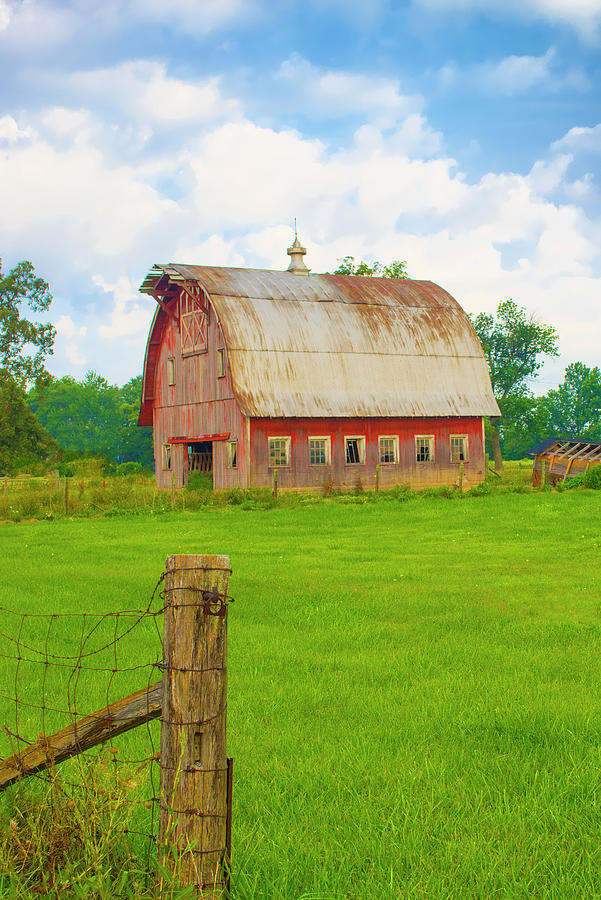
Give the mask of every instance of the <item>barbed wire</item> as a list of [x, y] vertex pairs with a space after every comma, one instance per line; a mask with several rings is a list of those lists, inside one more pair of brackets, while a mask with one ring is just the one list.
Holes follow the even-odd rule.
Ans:
[[[230, 766], [200, 770], [197, 766], [161, 764], [156, 721], [180, 727], [207, 725], [226, 713], [226, 698], [215, 712], [186, 721], [171, 721], [162, 714], [160, 690], [165, 672], [200, 674], [225, 671], [225, 666], [185, 667], [165, 664], [162, 654], [162, 618], [166, 609], [198, 608], [206, 615], [224, 617], [233, 598], [219, 591], [165, 584], [166, 572], [162, 572], [145, 607], [114, 612], [22, 612], [0, 605], [0, 622], [11, 624], [0, 629], [0, 661], [6, 672], [5, 683], [13, 689], [0, 691], [0, 791], [28, 775], [65, 795], [87, 789], [86, 773], [102, 764], [121, 792], [119, 804], [132, 812], [121, 833], [146, 842], [148, 871], [157, 846], [158, 813], [167, 811], [170, 816], [198, 816], [202, 818], [225, 819], [224, 814], [198, 808], [174, 809], [160, 796], [158, 770], [192, 774], [224, 774], [229, 786]], [[187, 847], [193, 855], [220, 854], [227, 858], [227, 846], [211, 849]], [[199, 602], [177, 602], [180, 590], [196, 596]], [[138, 725], [136, 739], [120, 739]], [[71, 760], [71, 764], [62, 768], [58, 777], [56, 766]], [[225, 870], [223, 884], [228, 885], [229, 875]], [[145, 654], [148, 661], [137, 661]]]

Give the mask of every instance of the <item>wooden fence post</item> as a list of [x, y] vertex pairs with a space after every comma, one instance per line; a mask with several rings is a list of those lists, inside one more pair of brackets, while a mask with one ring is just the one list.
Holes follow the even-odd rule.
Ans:
[[273, 474], [273, 488], [272, 492], [273, 496], [277, 501], [278, 493], [278, 469], [274, 467]]
[[69, 495], [69, 480], [68, 476], [65, 476], [65, 495], [64, 499], [65, 503], [65, 515], [68, 515]]
[[459, 492], [463, 494], [463, 485], [464, 469], [464, 465], [463, 461], [460, 461], [459, 465], [458, 486]]
[[161, 731], [159, 841], [163, 865], [172, 871], [182, 887], [196, 885], [203, 900], [223, 900], [227, 883], [226, 862], [228, 783], [228, 766], [226, 757], [227, 641], [227, 601], [230, 570], [229, 557], [208, 555], [173, 555], [166, 560], [166, 580], [163, 646], [163, 702]]
[[375, 475], [375, 492], [377, 493], [379, 492], [380, 482], [380, 466], [379, 462], [376, 466]]

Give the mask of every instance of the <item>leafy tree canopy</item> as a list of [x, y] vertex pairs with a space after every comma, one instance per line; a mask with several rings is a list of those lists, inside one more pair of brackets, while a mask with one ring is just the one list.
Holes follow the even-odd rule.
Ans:
[[27, 311], [42, 312], [48, 309], [53, 299], [46, 281], [36, 275], [32, 262], [20, 261], [6, 276], [2, 272], [2, 264], [0, 259], [0, 367], [4, 378], [11, 376], [22, 388], [32, 383], [40, 385], [51, 379], [45, 368], [45, 359], [52, 354], [56, 330], [51, 324], [32, 321], [26, 316]]
[[361, 276], [384, 277], [399, 279], [401, 278], [405, 279], [409, 278], [407, 271], [407, 264], [405, 260], [395, 260], [385, 266], [376, 260], [371, 266], [363, 260], [356, 264], [354, 256], [347, 256], [342, 259], [338, 260], [340, 264], [333, 274], [354, 275]]
[[566, 367], [563, 383], [555, 390], [549, 391], [545, 399], [551, 427], [555, 433], [576, 437], [589, 437], [593, 440], [601, 440], [601, 372], [598, 367], [590, 368], [579, 361]]
[[487, 359], [493, 390], [498, 401], [502, 401], [511, 395], [522, 395], [528, 391], [527, 380], [535, 377], [543, 364], [542, 356], [558, 356], [558, 335], [553, 327], [538, 322], [511, 299], [499, 304], [496, 315], [483, 313], [470, 317]]
[[[504, 420], [524, 414], [528, 408], [527, 399], [532, 396], [527, 382], [536, 376], [542, 365], [544, 356], [558, 356], [558, 335], [553, 327], [538, 322], [511, 299], [499, 303], [496, 316], [485, 313], [470, 317], [487, 359], [493, 391], [498, 402]], [[496, 470], [502, 469], [501, 434], [499, 422], [492, 421], [491, 438]]]
[[152, 428], [137, 428], [142, 376], [136, 377], [121, 388], [111, 384], [98, 373], [91, 371], [79, 382], [69, 376], [53, 381], [41, 391], [34, 387], [30, 391], [28, 397], [29, 404], [42, 423], [65, 450], [88, 454], [103, 454], [119, 463], [134, 461], [149, 467], [153, 465]]
[[59, 449], [56, 443], [36, 418], [26, 402], [25, 392], [10, 374], [0, 369], [0, 474], [12, 474], [19, 469], [36, 461], [49, 459], [54, 460]]

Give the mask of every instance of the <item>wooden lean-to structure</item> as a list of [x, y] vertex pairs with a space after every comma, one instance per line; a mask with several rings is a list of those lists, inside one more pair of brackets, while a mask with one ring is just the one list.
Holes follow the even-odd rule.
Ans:
[[545, 467], [545, 479], [554, 484], [584, 474], [592, 467], [601, 465], [601, 442], [584, 439], [560, 439], [550, 438], [531, 450], [529, 455], [534, 456], [534, 461], [532, 477], [532, 485], [537, 487], [541, 482], [543, 467]]

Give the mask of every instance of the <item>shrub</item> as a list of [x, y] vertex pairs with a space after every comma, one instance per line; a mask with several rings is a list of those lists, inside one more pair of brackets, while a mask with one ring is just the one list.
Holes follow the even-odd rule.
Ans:
[[584, 484], [584, 475], [580, 475], [568, 478], [564, 481], [559, 481], [556, 486], [558, 489], [561, 484], [563, 490], [570, 490], [582, 487]]
[[123, 477], [124, 476], [129, 476], [143, 474], [148, 474], [141, 464], [141, 463], [134, 461], [129, 461], [116, 466], [115, 471], [115, 475]]
[[584, 483], [585, 487], [595, 490], [601, 490], [601, 465], [590, 467], [584, 476]]

